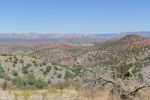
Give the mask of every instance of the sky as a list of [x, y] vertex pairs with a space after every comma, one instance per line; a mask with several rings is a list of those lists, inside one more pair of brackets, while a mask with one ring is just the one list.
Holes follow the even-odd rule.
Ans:
[[26, 33], [30, 32], [47, 33], [86, 33], [90, 34], [101, 33], [114, 33], [136, 31], [150, 31], [150, 0], [0, 0], [0, 33], [9, 33], [13, 32], [18, 33]]

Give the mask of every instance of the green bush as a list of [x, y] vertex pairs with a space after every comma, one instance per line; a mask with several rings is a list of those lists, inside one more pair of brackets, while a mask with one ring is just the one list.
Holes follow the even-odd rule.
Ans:
[[46, 65], [46, 70], [44, 71], [49, 72], [50, 72], [51, 68], [53, 67], [49, 65], [47, 67]]
[[35, 85], [37, 80], [36, 79], [34, 76], [29, 76], [27, 77], [28, 83], [28, 84], [32, 86], [33, 85]]
[[34, 59], [32, 63], [35, 65], [33, 66], [38, 66], [38, 64]]
[[14, 60], [14, 64], [17, 64], [18, 60], [16, 57]]
[[82, 70], [83, 69], [81, 65], [75, 65], [74, 64], [73, 69], [72, 71], [77, 75], [80, 75]]
[[56, 66], [53, 67], [55, 68], [53, 69], [58, 70], [58, 67]]
[[[128, 72], [131, 67], [136, 66], [134, 64], [130, 64], [122, 63], [124, 64], [120, 64], [117, 68], [117, 75], [120, 79], [121, 78], [129, 77], [128, 73], [129, 74]], [[132, 72], [134, 74], [138, 72], [140, 70], [136, 67], [135, 67]]]
[[58, 63], [56, 62], [52, 62], [52, 65], [58, 65]]
[[41, 63], [39, 63], [39, 66], [42, 67], [44, 65]]
[[57, 78], [60, 78], [58, 79], [62, 78], [62, 74], [60, 72], [57, 76]]
[[26, 66], [26, 68], [28, 68], [32, 66], [29, 62]]
[[48, 63], [46, 62], [41, 63], [44, 65], [45, 65]]
[[45, 75], [49, 74], [45, 71], [42, 73]]
[[13, 67], [17, 66], [15, 65], [17, 64], [13, 64]]
[[66, 71], [64, 79], [65, 77], [65, 79], [72, 78], [75, 76], [73, 74], [68, 71]]
[[42, 89], [48, 86], [48, 83], [45, 82], [41, 80], [36, 80], [36, 85], [34, 86], [38, 89]]
[[23, 78], [17, 77], [13, 79], [12, 82], [14, 85], [15, 85], [19, 88], [23, 87], [23, 85], [27, 85], [26, 84], [25, 80], [21, 79]]
[[18, 76], [18, 72], [13, 70], [13, 74], [14, 76]]
[[22, 71], [24, 74], [28, 74], [28, 68], [26, 67], [22, 67]]
[[48, 87], [48, 83], [39, 79], [37, 79], [33, 76], [27, 76], [29, 77], [20, 78], [22, 77], [17, 77], [13, 79], [12, 78], [12, 83], [18, 87], [16, 88], [24, 89], [28, 89], [26, 88], [31, 89], [43, 89], [47, 87]]
[[12, 61], [12, 57], [9, 57], [9, 61]]
[[52, 67], [53, 66], [48, 65], [43, 73], [45, 75], [47, 75], [50, 71]]
[[16, 55], [14, 55], [14, 58], [16, 58]]

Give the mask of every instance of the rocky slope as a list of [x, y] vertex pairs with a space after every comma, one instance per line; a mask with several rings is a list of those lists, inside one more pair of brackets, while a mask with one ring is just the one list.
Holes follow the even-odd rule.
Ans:
[[[150, 54], [150, 48], [149, 39], [141, 36], [132, 34], [133, 35], [128, 35], [118, 40], [110, 41], [94, 46], [80, 46], [63, 48], [59, 47], [59, 48], [54, 47], [40, 46], [26, 47], [28, 46], [1, 46], [0, 48], [1, 54], [0, 58], [1, 66], [1, 70], [3, 73], [1, 78], [13, 83], [17, 87], [16, 81], [11, 81], [17, 78], [18, 83], [18, 77], [25, 79], [23, 84], [26, 84], [31, 77], [35, 81], [34, 85], [39, 87], [39, 83], [37, 86], [36, 82], [41, 80], [45, 82], [50, 85], [53, 85], [57, 83], [64, 83], [57, 85], [62, 87], [69, 84], [73, 85], [77, 88], [79, 84], [89, 91], [90, 91], [91, 95], [95, 94], [99, 91], [101, 91], [102, 87], [111, 90], [108, 92], [118, 94], [122, 99], [124, 94], [124, 98], [133, 98], [137, 97], [139, 90], [143, 91], [143, 87], [144, 89], [148, 89], [149, 83], [149, 76]], [[25, 85], [24, 87], [29, 87]], [[47, 85], [44, 82], [43, 84]], [[73, 84], [76, 83], [78, 84]], [[135, 95], [132, 94], [137, 94]]]

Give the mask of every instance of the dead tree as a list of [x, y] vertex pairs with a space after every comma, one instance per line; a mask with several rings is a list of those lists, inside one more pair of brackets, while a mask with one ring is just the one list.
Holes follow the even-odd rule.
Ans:
[[[109, 79], [100, 75], [101, 74], [97, 75], [96, 76], [96, 72], [91, 69], [91, 71], [92, 71], [94, 75], [93, 74], [93, 78], [89, 79], [85, 79], [85, 82], [90, 84], [89, 88], [90, 86], [91, 88], [91, 96], [96, 93], [97, 86], [98, 87], [102, 87], [110, 83], [117, 86], [120, 86], [120, 90], [119, 95], [120, 95], [120, 99], [123, 100], [130, 98], [131, 96], [135, 96], [138, 92], [140, 90], [144, 88], [150, 87], [150, 82], [145, 82], [142, 84], [141, 84], [133, 89], [134, 90], [129, 91], [125, 91], [123, 88], [124, 86], [123, 80], [122, 82], [120, 78], [120, 83], [121, 81], [123, 84], [119, 83], [119, 82], [112, 80], [114, 79]], [[133, 71], [135, 67], [133, 67], [129, 69], [128, 73], [133, 77], [134, 77], [133, 72]]]

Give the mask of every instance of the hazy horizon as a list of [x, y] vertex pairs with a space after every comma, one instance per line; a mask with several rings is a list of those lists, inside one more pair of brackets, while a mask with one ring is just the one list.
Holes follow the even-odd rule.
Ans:
[[123, 31], [125, 32], [121, 32], [115, 33], [116, 32], [104, 33], [62, 33], [52, 32], [54, 33], [50, 32], [45, 33], [37, 32], [0, 32], [0, 34], [83, 34], [87, 35], [90, 34], [88, 35], [92, 34], [90, 35], [98, 34], [102, 34], [100, 35], [107, 34], [118, 34], [129, 33], [133, 34], [131, 33], [144, 33], [148, 32], [149, 34], [150, 31], [129, 31], [131, 32], [127, 31]]

